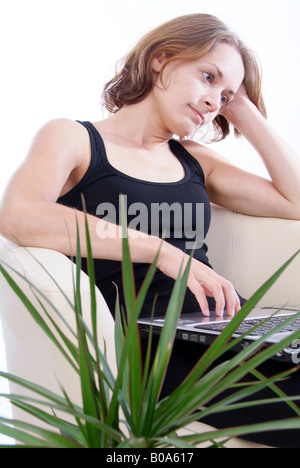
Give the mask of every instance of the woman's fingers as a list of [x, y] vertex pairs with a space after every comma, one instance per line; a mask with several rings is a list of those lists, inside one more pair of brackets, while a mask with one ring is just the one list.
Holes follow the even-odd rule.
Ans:
[[239, 311], [241, 307], [239, 298], [235, 290], [235, 289], [231, 283], [223, 278], [222, 279], [222, 283], [224, 294], [226, 311], [228, 315], [233, 315]]
[[209, 304], [208, 306], [207, 295], [205, 289], [200, 283], [194, 276], [194, 275], [190, 274], [188, 280], [187, 285], [188, 287], [195, 296], [198, 303], [202, 312], [205, 316], [209, 316], [210, 315]]
[[199, 304], [204, 315], [209, 315], [209, 308], [206, 296], [210, 296], [214, 298], [216, 303], [215, 311], [218, 316], [222, 316], [226, 308], [227, 315], [233, 315], [240, 310], [240, 300], [232, 284], [209, 268], [197, 262], [195, 265], [193, 263], [187, 285], [194, 294]]
[[[208, 306], [207, 296], [214, 297], [216, 304], [216, 314], [221, 317], [226, 309], [227, 315], [234, 315], [240, 308], [240, 302], [237, 294], [232, 284], [206, 265], [194, 258], [191, 263], [189, 274], [187, 282], [187, 286], [195, 296], [204, 315], [210, 316], [209, 304]], [[164, 242], [157, 265], [161, 271], [172, 278], [176, 279], [183, 259], [183, 268], [187, 263], [190, 257], [169, 244]]]

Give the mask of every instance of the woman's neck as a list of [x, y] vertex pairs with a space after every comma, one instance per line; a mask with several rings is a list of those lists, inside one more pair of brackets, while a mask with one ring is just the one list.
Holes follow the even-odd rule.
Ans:
[[165, 128], [162, 121], [157, 114], [151, 101], [149, 98], [145, 98], [144, 100], [138, 103], [123, 107], [119, 111], [103, 121], [99, 125], [103, 130], [109, 133], [112, 133], [125, 140], [130, 140], [137, 147], [145, 149], [150, 149], [156, 146], [165, 145], [172, 137], [172, 133]]

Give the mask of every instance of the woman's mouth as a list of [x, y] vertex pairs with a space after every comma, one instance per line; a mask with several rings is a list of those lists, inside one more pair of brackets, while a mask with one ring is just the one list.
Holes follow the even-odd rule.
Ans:
[[190, 106], [189, 105], [190, 109], [194, 112], [193, 113], [197, 118], [199, 124], [202, 124], [204, 121], [204, 116], [196, 109]]

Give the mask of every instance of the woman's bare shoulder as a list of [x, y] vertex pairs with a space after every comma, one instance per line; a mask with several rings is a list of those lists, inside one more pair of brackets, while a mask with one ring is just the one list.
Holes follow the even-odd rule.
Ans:
[[78, 123], [69, 119], [59, 118], [47, 122], [41, 126], [34, 136], [26, 156], [24, 160], [16, 170], [7, 189], [8, 192], [18, 194], [22, 197], [29, 194], [37, 199], [42, 198], [49, 200], [55, 200], [61, 195], [65, 193], [69, 190], [80, 180], [87, 169], [90, 161], [90, 145], [88, 133], [84, 127]]
[[183, 140], [180, 142], [185, 149], [199, 162], [204, 172], [206, 179], [210, 175], [217, 165], [221, 163], [228, 163], [228, 161], [215, 151], [207, 146], [204, 145], [193, 140]]
[[87, 130], [79, 123], [73, 120], [66, 118], [58, 118], [46, 122], [37, 132], [33, 139], [32, 146], [38, 143], [45, 147], [48, 146], [56, 146], [64, 150], [69, 148], [73, 150], [76, 148], [80, 153], [81, 145], [85, 145], [88, 138]]

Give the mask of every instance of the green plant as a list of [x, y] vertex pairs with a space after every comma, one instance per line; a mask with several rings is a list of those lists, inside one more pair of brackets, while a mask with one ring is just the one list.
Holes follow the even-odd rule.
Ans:
[[[171, 352], [184, 295], [189, 266], [179, 276], [175, 284], [166, 313], [166, 322], [159, 341], [154, 360], [150, 363], [151, 337], [149, 341], [146, 359], [143, 366], [140, 358], [138, 329], [136, 323], [156, 267], [156, 259], [151, 266], [140, 292], [136, 297], [125, 225], [123, 228], [123, 259], [122, 263], [126, 310], [120, 310], [117, 300], [115, 327], [115, 336], [118, 373], [115, 377], [109, 366], [105, 355], [99, 347], [97, 333], [97, 317], [94, 274], [91, 246], [88, 227], [86, 219], [86, 231], [88, 254], [88, 268], [90, 280], [92, 329], [87, 328], [82, 316], [80, 290], [80, 276], [81, 260], [79, 233], [77, 228], [77, 272], [74, 281], [74, 302], [72, 306], [76, 317], [76, 328], [73, 332], [74, 340], [70, 340], [59, 327], [47, 309], [41, 305], [42, 310], [37, 310], [1, 264], [0, 271], [27, 308], [32, 317], [37, 321], [80, 377], [82, 396], [82, 406], [74, 405], [63, 388], [60, 396], [33, 383], [1, 371], [0, 375], [34, 392], [37, 396], [31, 398], [20, 395], [4, 395], [15, 405], [37, 418], [37, 424], [30, 424], [20, 421], [0, 418], [0, 433], [13, 437], [22, 445], [13, 446], [84, 448], [194, 447], [210, 440], [211, 447], [222, 446], [224, 442], [215, 442], [221, 437], [225, 440], [253, 432], [269, 431], [281, 428], [300, 428], [300, 409], [292, 402], [300, 397], [287, 397], [276, 387], [276, 381], [291, 374], [290, 370], [269, 379], [265, 378], [256, 371], [257, 367], [295, 339], [300, 338], [300, 331], [291, 335], [281, 343], [262, 350], [263, 340], [259, 339], [230, 360], [216, 365], [216, 361], [220, 358], [244, 336], [232, 339], [234, 332], [255, 305], [300, 251], [287, 261], [249, 300], [202, 357], [180, 387], [164, 399], [159, 397]], [[229, 428], [205, 433], [180, 436], [177, 431], [194, 421], [199, 420], [212, 413], [235, 410], [253, 404], [240, 401], [268, 386], [273, 389], [276, 395], [272, 400], [256, 401], [255, 405], [266, 404], [276, 401], [285, 401], [295, 410], [295, 418], [241, 427]], [[237, 390], [217, 403], [210, 404], [214, 397], [230, 387]], [[250, 372], [258, 378], [256, 384], [238, 384]], [[61, 345], [43, 317], [43, 312], [49, 318], [63, 344]], [[39, 420], [50, 424], [49, 430], [39, 427]], [[35, 292], [37, 297], [43, 297], [43, 292]], [[74, 420], [69, 422], [70, 415]]]

